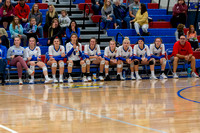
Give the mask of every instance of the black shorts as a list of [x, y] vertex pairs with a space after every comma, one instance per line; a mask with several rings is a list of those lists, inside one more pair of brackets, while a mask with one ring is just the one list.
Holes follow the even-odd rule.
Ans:
[[76, 60], [78, 61], [73, 61], [73, 65], [76, 66], [82, 66], [80, 64], [80, 60]]

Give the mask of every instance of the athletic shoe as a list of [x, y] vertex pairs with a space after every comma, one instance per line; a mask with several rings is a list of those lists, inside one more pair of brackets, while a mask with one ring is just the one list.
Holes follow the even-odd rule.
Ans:
[[30, 69], [27, 70], [27, 71], [29, 75], [31, 75], [35, 73], [35, 72]]
[[59, 83], [63, 83], [63, 78], [59, 78]]
[[52, 83], [53, 81], [53, 79], [47, 78], [44, 83], [46, 84], [47, 83]]
[[160, 79], [167, 79], [167, 77], [163, 72], [160, 76]]
[[120, 81], [121, 80], [121, 76], [118, 74], [117, 76], [117, 80]]
[[19, 85], [23, 85], [23, 82], [21, 78], [19, 80]]
[[99, 76], [100, 81], [104, 81], [104, 80], [103, 76]]
[[175, 73], [173, 73], [173, 78], [178, 79], [179, 78], [177, 74]]
[[141, 80], [142, 79], [139, 75], [137, 76], [136, 74], [136, 80]]
[[131, 80], [135, 80], [136, 79], [134, 75], [131, 75]]
[[32, 84], [34, 84], [34, 79], [30, 79], [29, 83]]
[[88, 76], [87, 78], [88, 82], [91, 82], [92, 81], [91, 76]]
[[153, 74], [150, 78], [150, 79], [157, 80], [157, 77], [154, 75]]
[[58, 80], [55, 78], [53, 78], [53, 82], [56, 83], [58, 83]]
[[120, 76], [121, 80], [125, 80], [125, 79], [122, 75]]
[[68, 83], [73, 83], [73, 82], [71, 75], [68, 79]]
[[192, 77], [196, 78], [200, 78], [199, 77], [195, 72], [192, 72], [191, 76], [192, 74]]
[[111, 81], [110, 76], [108, 74], [105, 79], [105, 81]]
[[87, 82], [88, 81], [86, 76], [83, 76], [82, 80], [83, 82]]

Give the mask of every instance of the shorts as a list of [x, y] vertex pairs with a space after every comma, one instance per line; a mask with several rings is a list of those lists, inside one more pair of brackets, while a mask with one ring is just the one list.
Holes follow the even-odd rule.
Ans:
[[[183, 62], [187, 64], [190, 64], [191, 62], [192, 61], [187, 61], [184, 59], [179, 59], [179, 62]], [[170, 60], [173, 64], [174, 58], [174, 57], [173, 55], [170, 59]]]
[[73, 65], [76, 66], [82, 66], [80, 64], [80, 60], [76, 60], [78, 61], [73, 61]]

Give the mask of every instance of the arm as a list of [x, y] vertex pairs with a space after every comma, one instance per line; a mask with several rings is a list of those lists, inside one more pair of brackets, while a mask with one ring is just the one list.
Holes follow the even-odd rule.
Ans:
[[27, 13], [25, 17], [25, 18], [29, 19], [28, 18], [30, 12], [30, 8], [27, 4]]
[[150, 50], [149, 49], [147, 45], [146, 49], [147, 47], [147, 59], [150, 60], [151, 58]]
[[40, 14], [40, 18], [38, 26], [40, 26], [42, 23], [43, 19], [42, 14]]
[[189, 40], [189, 31], [187, 31], [187, 40]]
[[102, 7], [101, 11], [102, 17], [101, 15], [102, 19], [106, 19], [107, 17], [105, 13], [104, 8]]
[[29, 25], [29, 23], [27, 23], [24, 27], [23, 31], [24, 33], [28, 33]]
[[23, 34], [23, 28], [21, 24], [20, 25], [19, 33], [22, 34]]
[[35, 33], [36, 33], [37, 29], [37, 25], [36, 25], [32, 27], [32, 32]]
[[66, 39], [70, 39], [71, 35], [69, 28], [67, 28], [66, 31]]
[[70, 55], [74, 52], [74, 48], [72, 47], [67, 54], [67, 56], [72, 56]]
[[97, 55], [100, 56], [101, 56], [101, 51], [99, 45], [97, 47]]
[[7, 52], [7, 59], [11, 59], [11, 56], [12, 48], [10, 47]]
[[178, 41], [179, 40], [178, 36], [178, 32], [177, 29], [175, 33], [176, 41]]
[[7, 48], [5, 46], [5, 50], [4, 48], [2, 59], [6, 59], [7, 57]]
[[80, 37], [80, 28], [76, 29], [79, 31], [77, 31], [78, 33], [77, 34], [79, 39]]
[[110, 61], [110, 58], [108, 58], [108, 54], [107, 50], [108, 52], [108, 47], [106, 47], [104, 51], [104, 59], [108, 61]]
[[12, 24], [10, 24], [9, 29], [9, 30], [12, 36], [13, 34], [13, 36], [16, 35], [17, 36], [19, 34], [15, 32], [13, 28]]
[[88, 53], [88, 49], [86, 44], [84, 47], [84, 53], [86, 58], [89, 58]]
[[24, 61], [27, 61], [26, 52], [24, 48], [22, 48], [23, 52], [23, 57]]

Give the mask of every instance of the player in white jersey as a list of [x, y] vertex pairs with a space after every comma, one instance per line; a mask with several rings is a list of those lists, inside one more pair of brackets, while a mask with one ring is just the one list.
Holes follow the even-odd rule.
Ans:
[[151, 75], [150, 79], [157, 79], [154, 73], [154, 64], [155, 64], [153, 60], [153, 58], [151, 58], [150, 53], [149, 47], [148, 46], [144, 44], [144, 38], [139, 38], [138, 40], [138, 44], [134, 46], [134, 56], [131, 58], [134, 59], [134, 63], [135, 69], [136, 79], [138, 80], [142, 78], [139, 75], [138, 70], [139, 64], [150, 65]]
[[125, 39], [123, 41], [122, 47], [121, 45], [117, 50], [117, 56], [118, 60], [117, 65], [117, 80], [124, 80], [124, 78], [122, 76], [123, 63], [129, 64], [130, 65], [131, 73], [131, 78], [132, 80], [135, 79], [134, 74], [134, 64], [132, 60], [131, 59], [132, 55], [133, 55], [132, 51], [132, 47], [130, 45], [130, 41], [128, 37], [125, 37]]
[[76, 33], [72, 33], [70, 40], [71, 40], [70, 42], [66, 44], [66, 53], [68, 57], [68, 62], [67, 60], [68, 66], [68, 76], [69, 74], [68, 83], [73, 82], [71, 75], [72, 71], [73, 65], [77, 66], [81, 66], [82, 70], [82, 78], [83, 82], [87, 82], [87, 78], [85, 74], [86, 72], [86, 64], [84, 60], [82, 60], [82, 46], [78, 41], [78, 37]]
[[[36, 42], [35, 38], [31, 37], [29, 40], [29, 47], [26, 48], [25, 51], [28, 63], [27, 64], [29, 65], [31, 70], [34, 71], [35, 71], [35, 66], [40, 66], [38, 67], [42, 68], [44, 76], [45, 76], [45, 83], [50, 83], [52, 82], [52, 78], [51, 80], [48, 76], [47, 68], [45, 64], [43, 64], [45, 63], [41, 61], [41, 52], [40, 47], [36, 46]], [[31, 81], [30, 79], [29, 83], [34, 83], [34, 75], [31, 75]]]
[[162, 44], [162, 39], [160, 38], [156, 38], [153, 44], [150, 45], [150, 51], [151, 57], [155, 60], [153, 61], [160, 62], [161, 66], [161, 73], [160, 78], [165, 79], [167, 79], [167, 77], [164, 72], [165, 70], [166, 63], [165, 54], [165, 46], [166, 45]]
[[56, 83], [58, 82], [58, 80], [56, 78], [56, 70], [58, 65], [59, 65], [59, 82], [61, 83], [63, 83], [63, 79], [64, 67], [65, 49], [64, 46], [60, 45], [61, 43], [60, 39], [59, 38], [55, 38], [53, 42], [53, 45], [49, 46], [48, 52], [49, 54], [49, 58], [47, 64], [48, 65], [50, 65], [52, 70], [53, 82]]
[[86, 58], [86, 63], [87, 73], [86, 73], [88, 77], [87, 76], [88, 81], [91, 81], [90, 66], [90, 64], [95, 64], [99, 65], [100, 63], [100, 71], [99, 78], [102, 82], [104, 80], [103, 75], [103, 71], [105, 63], [105, 62], [104, 58], [101, 57], [101, 53], [100, 48], [96, 41], [96, 38], [92, 37], [90, 40], [89, 45], [85, 45], [84, 53]]
[[109, 74], [109, 65], [114, 66], [118, 65], [117, 64], [117, 51], [116, 42], [113, 40], [112, 39], [109, 43], [109, 46], [106, 47], [104, 51], [105, 66], [105, 77], [106, 75], [105, 79], [106, 81], [110, 81], [111, 80]]

